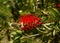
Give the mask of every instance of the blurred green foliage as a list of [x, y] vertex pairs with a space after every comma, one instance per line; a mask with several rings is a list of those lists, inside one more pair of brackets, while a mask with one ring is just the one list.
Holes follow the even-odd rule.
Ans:
[[[60, 12], [58, 8], [56, 8], [56, 4], [59, 2], [59, 0], [58, 1], [58, 2], [56, 2], [57, 0], [0, 0], [0, 42], [3, 43], [60, 43], [60, 18], [59, 20], [60, 16]], [[34, 14], [38, 16], [38, 17], [42, 19], [43, 25], [40, 27], [36, 27], [36, 30], [28, 31], [30, 32], [21, 31], [19, 26], [16, 25], [15, 22], [16, 24], [19, 18], [19, 16], [20, 16], [24, 14]], [[9, 42], [3, 42], [6, 41], [4, 38], [6, 38], [3, 36], [7, 36], [7, 40]]]

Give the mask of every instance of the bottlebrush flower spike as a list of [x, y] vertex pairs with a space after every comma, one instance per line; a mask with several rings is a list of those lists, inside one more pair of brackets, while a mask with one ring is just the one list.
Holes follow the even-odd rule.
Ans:
[[35, 27], [42, 24], [41, 19], [42, 18], [38, 18], [36, 15], [30, 14], [26, 14], [22, 16], [20, 16], [20, 19], [18, 23], [21, 24], [21, 29], [24, 30], [31, 30], [37, 28]]
[[59, 3], [55, 6], [58, 8], [60, 8], [60, 3]]

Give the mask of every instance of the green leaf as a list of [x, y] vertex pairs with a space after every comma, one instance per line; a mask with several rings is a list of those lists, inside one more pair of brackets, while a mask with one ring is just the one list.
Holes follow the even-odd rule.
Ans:
[[48, 19], [47, 15], [46, 18], [44, 15], [42, 18], [42, 22], [44, 22]]
[[6, 20], [6, 16], [0, 13], [0, 19]]
[[24, 12], [21, 10], [19, 11], [20, 15], [29, 14], [31, 13], [28, 11], [24, 11]]
[[49, 13], [51, 13], [53, 17], [57, 20], [59, 20], [60, 16], [58, 10], [55, 8], [49, 8], [48, 7]]
[[32, 3], [33, 5], [33, 0], [29, 0], [31, 5]]
[[20, 34], [22, 34], [22, 31], [20, 30], [15, 31]]
[[13, 43], [13, 40], [12, 40], [10, 41], [9, 42], [9, 43]]

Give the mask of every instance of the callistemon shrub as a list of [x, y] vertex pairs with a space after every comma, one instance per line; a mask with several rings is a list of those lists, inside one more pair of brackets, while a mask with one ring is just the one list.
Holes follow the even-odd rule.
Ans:
[[18, 24], [22, 25], [21, 26], [21, 30], [25, 30], [23, 31], [28, 30], [36, 29], [37, 26], [42, 24], [41, 19], [42, 18], [38, 18], [36, 15], [32, 14], [27, 14], [20, 16]]

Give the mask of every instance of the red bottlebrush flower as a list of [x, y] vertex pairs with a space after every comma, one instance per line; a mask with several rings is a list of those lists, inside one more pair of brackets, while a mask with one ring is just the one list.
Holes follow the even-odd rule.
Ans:
[[24, 30], [33, 30], [31, 29], [36, 28], [37, 25], [41, 25], [42, 24], [41, 20], [42, 19], [37, 17], [37, 16], [30, 14], [25, 14], [27, 15], [20, 16], [20, 19], [18, 23], [21, 24], [21, 29]]
[[59, 3], [55, 6], [58, 8], [60, 8], [60, 3]]

